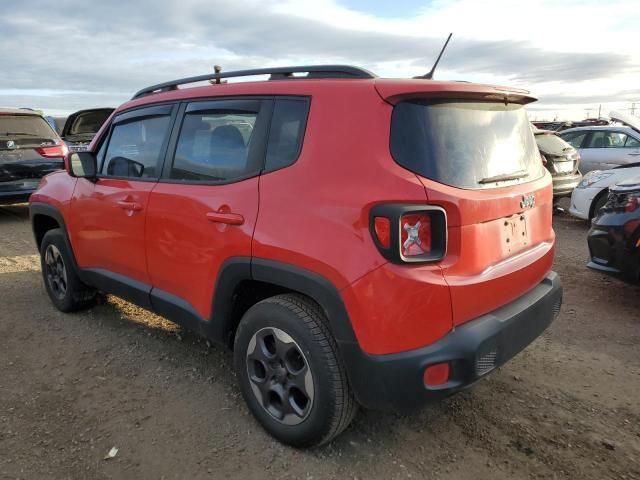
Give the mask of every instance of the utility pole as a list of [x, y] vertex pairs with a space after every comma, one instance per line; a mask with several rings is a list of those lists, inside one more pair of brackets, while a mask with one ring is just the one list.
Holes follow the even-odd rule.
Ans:
[[602, 118], [601, 117], [601, 105], [602, 107], [601, 103], [599, 106], [598, 113], [598, 119]]

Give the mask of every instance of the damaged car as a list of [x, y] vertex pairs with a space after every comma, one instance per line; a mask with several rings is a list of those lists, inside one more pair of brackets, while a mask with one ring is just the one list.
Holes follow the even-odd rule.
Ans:
[[621, 182], [610, 188], [607, 201], [594, 220], [588, 235], [588, 243], [591, 260], [588, 264], [589, 268], [620, 277], [629, 282], [636, 283], [640, 281], [640, 175]]
[[29, 109], [20, 109], [0, 108], [0, 203], [17, 203], [27, 201], [30, 195], [37, 187], [43, 176], [64, 167], [64, 158], [68, 151], [66, 145], [40, 113]]

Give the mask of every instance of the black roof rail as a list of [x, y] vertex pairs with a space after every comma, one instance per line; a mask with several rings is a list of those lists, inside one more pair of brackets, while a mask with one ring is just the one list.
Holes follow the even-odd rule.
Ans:
[[[299, 66], [266, 68], [224, 72], [218, 72], [197, 76], [184, 78], [162, 83], [147, 87], [137, 92], [132, 99], [155, 93], [174, 90], [180, 85], [212, 80], [217, 80], [225, 78], [264, 75], [270, 75], [269, 80], [296, 78], [350, 78], [369, 79], [376, 78], [376, 75], [364, 69], [358, 67], [345, 65], [315, 65], [311, 66]], [[294, 76], [293, 73], [307, 73], [307, 76]]]

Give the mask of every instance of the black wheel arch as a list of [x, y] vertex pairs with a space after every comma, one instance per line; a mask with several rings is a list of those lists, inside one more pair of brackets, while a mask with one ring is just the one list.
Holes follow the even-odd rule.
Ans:
[[595, 211], [595, 207], [602, 197], [607, 195], [608, 191], [608, 187], [605, 187], [595, 196], [590, 205], [588, 214], [589, 216], [589, 220], [590, 220], [596, 216], [597, 212]]
[[244, 309], [236, 310], [239, 291], [246, 282], [255, 282], [266, 288], [270, 294], [289, 292], [299, 293], [308, 297], [319, 305], [327, 316], [332, 334], [338, 344], [357, 342], [346, 308], [336, 287], [322, 275], [287, 263], [254, 257], [234, 257], [226, 261], [221, 268], [215, 285], [209, 336], [228, 345], [232, 344], [236, 328]]

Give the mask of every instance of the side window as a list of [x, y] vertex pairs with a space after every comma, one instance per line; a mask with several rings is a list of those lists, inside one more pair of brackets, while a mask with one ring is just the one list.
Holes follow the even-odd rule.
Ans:
[[162, 153], [162, 148], [168, 133], [171, 117], [167, 115], [149, 117], [135, 117], [131, 120], [118, 123], [113, 127], [101, 169], [102, 174], [108, 176], [142, 178], [146, 179], [159, 177], [159, 163]]
[[570, 132], [565, 134], [560, 134], [561, 138], [567, 142], [575, 148], [580, 148], [588, 132]]
[[271, 171], [291, 165], [296, 161], [299, 155], [301, 148], [305, 130], [308, 112], [309, 102], [303, 99], [279, 99], [275, 102], [270, 131], [267, 150], [266, 163], [266, 170]]
[[640, 140], [630, 136], [627, 136], [627, 139], [624, 145], [626, 149], [627, 148], [640, 148]]
[[588, 148], [620, 148], [624, 146], [626, 141], [627, 135], [618, 132], [604, 131], [595, 131], [592, 136], [587, 147]]
[[177, 142], [174, 158], [170, 173], [170, 179], [189, 181], [226, 181], [246, 176], [252, 172], [259, 172], [259, 167], [251, 162], [250, 149], [254, 137], [253, 133], [259, 113], [259, 102], [254, 102], [256, 107], [251, 111], [244, 108], [233, 109], [233, 101], [225, 101], [224, 109], [213, 108], [209, 110], [187, 111], [183, 119]]

